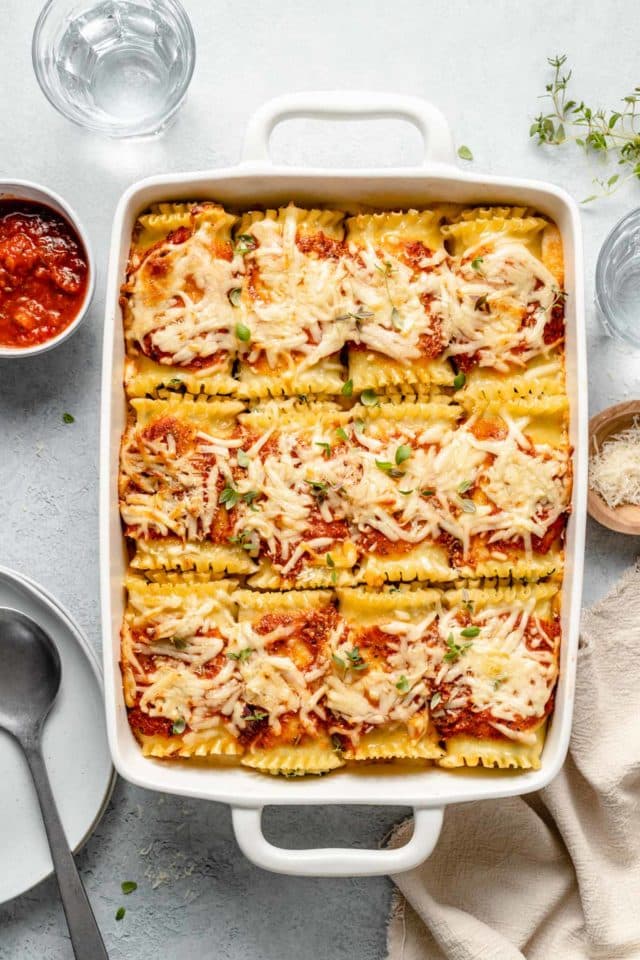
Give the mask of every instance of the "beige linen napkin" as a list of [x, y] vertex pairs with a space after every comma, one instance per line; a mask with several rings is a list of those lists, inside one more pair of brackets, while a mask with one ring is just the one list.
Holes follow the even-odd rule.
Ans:
[[[396, 895], [388, 930], [388, 960], [621, 960], [640, 956], [640, 559], [605, 600], [583, 614], [573, 730], [568, 758], [562, 771], [546, 790], [524, 797], [451, 806], [446, 812], [442, 834], [431, 858], [415, 870], [393, 878], [400, 892]], [[402, 844], [412, 828], [409, 821], [396, 829], [390, 845]]]

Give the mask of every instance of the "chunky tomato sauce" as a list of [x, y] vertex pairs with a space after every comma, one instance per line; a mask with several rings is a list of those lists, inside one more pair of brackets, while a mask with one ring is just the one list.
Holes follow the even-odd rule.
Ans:
[[76, 317], [82, 305], [87, 290], [88, 268], [86, 254], [74, 229], [63, 217], [47, 206], [22, 200], [0, 200], [0, 345], [16, 347], [30, 347], [53, 338], [66, 328]]

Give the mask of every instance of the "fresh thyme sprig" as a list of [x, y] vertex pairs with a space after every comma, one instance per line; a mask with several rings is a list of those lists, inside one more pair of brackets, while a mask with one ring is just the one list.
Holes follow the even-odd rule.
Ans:
[[567, 59], [566, 55], [558, 55], [547, 60], [554, 71], [553, 79], [545, 86], [545, 94], [540, 98], [550, 102], [550, 110], [537, 115], [530, 127], [529, 136], [539, 144], [559, 145], [571, 140], [587, 153], [594, 153], [616, 157], [618, 164], [625, 168], [625, 173], [614, 173], [610, 177], [593, 179], [599, 191], [585, 198], [582, 202], [586, 203], [611, 194], [628, 180], [640, 178], [640, 86], [635, 86], [633, 92], [622, 98], [620, 108], [615, 110], [595, 109], [580, 101], [569, 98], [567, 88], [573, 71], [563, 69]]

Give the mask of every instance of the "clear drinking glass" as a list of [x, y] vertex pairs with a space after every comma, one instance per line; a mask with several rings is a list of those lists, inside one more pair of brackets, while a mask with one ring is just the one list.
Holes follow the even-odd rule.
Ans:
[[67, 118], [84, 127], [112, 137], [142, 136], [159, 132], [173, 117], [185, 98], [195, 64], [195, 39], [189, 19], [178, 0], [48, 0], [36, 24], [32, 46], [33, 65], [40, 87], [53, 106]]
[[595, 301], [602, 323], [609, 334], [640, 349], [640, 209], [636, 209], [619, 221], [606, 238], [600, 252], [597, 263], [595, 285]]

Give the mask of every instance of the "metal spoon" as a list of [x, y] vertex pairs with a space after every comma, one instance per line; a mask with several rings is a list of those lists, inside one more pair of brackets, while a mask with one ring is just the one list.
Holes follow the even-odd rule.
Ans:
[[44, 722], [57, 696], [61, 678], [61, 665], [58, 652], [52, 640], [37, 623], [16, 610], [0, 607], [0, 727], [10, 733], [23, 749], [34, 782], [49, 843], [56, 876], [76, 960], [108, 960], [108, 956], [66, 838], [51, 789], [41, 750], [41, 735]]

